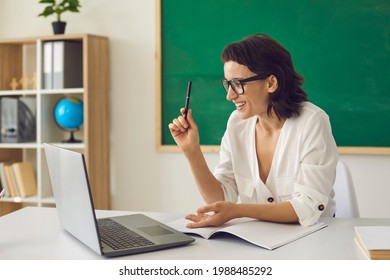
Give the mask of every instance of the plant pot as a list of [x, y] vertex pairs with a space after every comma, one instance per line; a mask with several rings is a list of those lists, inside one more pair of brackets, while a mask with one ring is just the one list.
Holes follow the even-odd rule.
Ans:
[[56, 21], [57, 22], [52, 22], [53, 30], [54, 34], [64, 34], [65, 32], [66, 22]]

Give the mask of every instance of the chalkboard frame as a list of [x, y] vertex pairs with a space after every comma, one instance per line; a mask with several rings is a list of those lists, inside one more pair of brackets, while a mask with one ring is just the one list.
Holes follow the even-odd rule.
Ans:
[[[160, 152], [180, 152], [179, 148], [175, 145], [163, 144], [162, 131], [163, 130], [162, 121], [163, 108], [162, 101], [162, 85], [163, 81], [162, 76], [162, 67], [163, 63], [162, 50], [162, 34], [164, 26], [162, 26], [162, 4], [163, 0], [155, 0], [156, 4], [156, 28], [155, 67], [156, 97], [156, 150]], [[354, 154], [377, 155], [390, 155], [390, 142], [388, 147], [386, 146], [382, 147], [372, 146], [374, 147], [348, 146], [339, 146], [337, 151], [341, 154]], [[219, 145], [201, 145], [202, 150], [205, 152], [210, 152], [214, 153], [219, 151]]]

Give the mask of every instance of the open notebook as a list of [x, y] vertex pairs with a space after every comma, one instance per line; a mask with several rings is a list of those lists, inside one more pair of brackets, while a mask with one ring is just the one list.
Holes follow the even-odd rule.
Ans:
[[190, 222], [184, 218], [168, 223], [170, 226], [181, 232], [201, 236], [204, 238], [209, 239], [215, 237], [220, 234], [225, 233], [236, 236], [253, 244], [269, 250], [273, 250], [317, 231], [327, 226], [325, 223], [318, 223], [309, 227], [305, 227], [298, 224], [287, 224], [275, 223], [246, 218], [240, 218], [232, 220], [225, 224], [219, 227], [187, 228], [186, 224]]

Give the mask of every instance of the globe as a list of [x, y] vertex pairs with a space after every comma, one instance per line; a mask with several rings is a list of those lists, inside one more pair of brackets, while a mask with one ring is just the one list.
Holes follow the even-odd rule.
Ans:
[[78, 130], [83, 123], [83, 101], [75, 97], [65, 97], [57, 102], [55, 106], [54, 113], [54, 120], [61, 128], [65, 130], [70, 131], [71, 135], [69, 139], [62, 142], [81, 142], [74, 138], [74, 131]]

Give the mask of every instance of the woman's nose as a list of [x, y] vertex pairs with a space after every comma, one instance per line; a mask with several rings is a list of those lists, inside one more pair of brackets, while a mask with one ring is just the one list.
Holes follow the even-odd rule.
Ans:
[[226, 99], [229, 101], [231, 101], [237, 98], [238, 96], [238, 94], [233, 90], [231, 86], [230, 85], [227, 92]]

